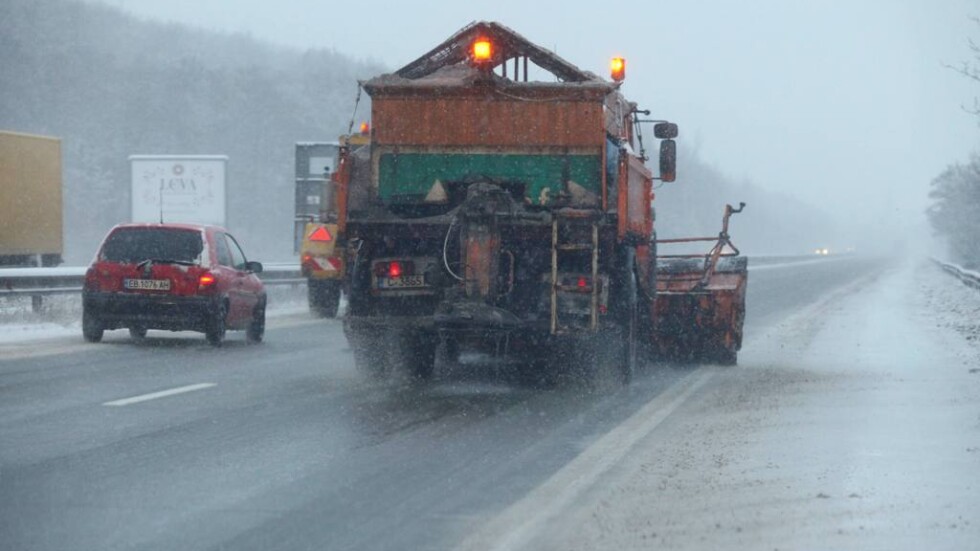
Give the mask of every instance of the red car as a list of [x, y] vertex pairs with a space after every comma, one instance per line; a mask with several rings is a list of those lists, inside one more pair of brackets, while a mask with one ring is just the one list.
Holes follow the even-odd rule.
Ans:
[[261, 342], [265, 327], [266, 295], [263, 284], [256, 274], [262, 271], [261, 263], [247, 260], [236, 240], [225, 230], [219, 227], [184, 224], [125, 224], [114, 227], [105, 238], [94, 261], [87, 271], [84, 284], [82, 330], [84, 339], [98, 343], [107, 329], [128, 328], [132, 337], [143, 338], [149, 329], [202, 331], [211, 345], [220, 346], [228, 329], [245, 330], [247, 342]]

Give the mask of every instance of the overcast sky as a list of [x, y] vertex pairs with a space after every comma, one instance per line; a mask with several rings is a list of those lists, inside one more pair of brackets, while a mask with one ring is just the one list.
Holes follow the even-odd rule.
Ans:
[[103, 0], [142, 17], [187, 23], [204, 28], [252, 34], [255, 38], [300, 49], [323, 47], [379, 61], [395, 69], [417, 57], [472, 20], [497, 20], [583, 68], [605, 75], [609, 57], [618, 53], [629, 60], [625, 94], [655, 114], [679, 122], [682, 141], [728, 175], [793, 195], [846, 219], [896, 227], [918, 220], [927, 200], [928, 182], [952, 161], [963, 160], [980, 144], [977, 120], [960, 109], [980, 93], [980, 88], [942, 66], [969, 60], [968, 36], [980, 42], [980, 27], [968, 18], [980, 14], [980, 2], [964, 0], [838, 0], [834, 1], [746, 0], [567, 2], [492, 1], [325, 2], [316, 0]]

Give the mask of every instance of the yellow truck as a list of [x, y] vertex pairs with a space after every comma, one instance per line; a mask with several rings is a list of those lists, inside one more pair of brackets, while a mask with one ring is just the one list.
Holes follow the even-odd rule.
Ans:
[[57, 138], [4, 131], [0, 131], [0, 266], [54, 266], [61, 263], [63, 251], [62, 183], [61, 140]]
[[295, 245], [299, 255], [302, 274], [307, 280], [309, 308], [312, 313], [322, 317], [333, 317], [337, 315], [346, 265], [346, 249], [343, 237], [339, 231], [340, 217], [347, 207], [339, 203], [346, 200], [346, 195], [337, 194], [336, 178], [341, 167], [338, 165], [340, 149], [365, 145], [369, 143], [367, 123], [361, 126], [361, 133], [343, 137], [337, 142], [300, 142], [296, 144], [296, 196]]

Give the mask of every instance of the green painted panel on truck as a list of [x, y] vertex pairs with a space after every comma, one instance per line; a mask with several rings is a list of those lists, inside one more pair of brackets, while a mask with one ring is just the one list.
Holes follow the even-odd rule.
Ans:
[[421, 202], [437, 180], [444, 183], [474, 181], [484, 177], [503, 182], [523, 182], [526, 186], [526, 195], [531, 204], [543, 204], [562, 189], [562, 181], [569, 180], [596, 194], [601, 194], [601, 156], [581, 154], [498, 154], [488, 153], [472, 154], [450, 153], [382, 153], [379, 162], [379, 195], [384, 203], [414, 203]]

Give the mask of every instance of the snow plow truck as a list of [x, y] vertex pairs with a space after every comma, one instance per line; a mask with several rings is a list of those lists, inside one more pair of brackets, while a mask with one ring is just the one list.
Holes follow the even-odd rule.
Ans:
[[[529, 376], [542, 379], [574, 366], [588, 374], [613, 374], [628, 382], [639, 359], [646, 355], [734, 365], [741, 341], [748, 265], [728, 239], [728, 217], [742, 208], [726, 207], [723, 229], [718, 237], [672, 240], [668, 243], [710, 241], [709, 253], [657, 256], [652, 187], [654, 180], [674, 181], [677, 125], [651, 119], [619, 91], [625, 76], [625, 59], [613, 58], [611, 81], [582, 70], [497, 22], [474, 22], [400, 70], [359, 83], [371, 99], [370, 139], [360, 144], [341, 138], [338, 166], [332, 177], [337, 192], [335, 239], [346, 254], [344, 288], [349, 304], [342, 323], [358, 368], [380, 378], [399, 373], [426, 379], [438, 361], [453, 360], [464, 350], [511, 358]], [[659, 141], [659, 173], [655, 176], [646, 166], [641, 131], [645, 123]], [[543, 71], [545, 79], [528, 78]]]

